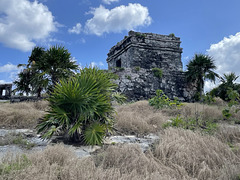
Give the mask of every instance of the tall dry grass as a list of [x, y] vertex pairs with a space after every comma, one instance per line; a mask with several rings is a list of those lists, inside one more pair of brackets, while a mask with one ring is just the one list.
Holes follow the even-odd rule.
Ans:
[[223, 143], [218, 139], [214, 137], [207, 135], [201, 135], [200, 133], [187, 130], [170, 128], [164, 131], [159, 143], [155, 148], [154, 153], [157, 158], [165, 165], [169, 167], [175, 168], [180, 174], [186, 174], [193, 178], [200, 179], [198, 180], [207, 179], [236, 179], [240, 172], [240, 157], [233, 153], [227, 144]]
[[36, 102], [30, 102], [12, 103], [14, 104], [6, 103], [0, 103], [0, 127], [11, 128], [31, 128], [35, 127], [37, 123], [39, 118], [43, 117], [44, 113], [45, 115], [44, 109], [45, 111], [48, 107], [48, 102], [46, 101], [40, 101]]
[[116, 112], [115, 119], [116, 119], [115, 126], [117, 129], [126, 134], [143, 134], [154, 133], [158, 132], [161, 128], [163, 123], [167, 121], [169, 118], [165, 116], [161, 112], [161, 111], [155, 109], [149, 105], [148, 101], [139, 101], [132, 104], [128, 104], [120, 106], [116, 108]]
[[217, 106], [213, 105], [209, 105], [197, 103], [184, 103], [184, 105], [179, 109], [163, 109], [162, 112], [168, 116], [172, 116], [174, 117], [179, 114], [183, 117], [187, 118], [196, 117], [196, 116], [202, 119], [207, 120], [217, 120], [215, 121], [223, 120], [222, 109], [222, 107]]
[[[122, 180], [141, 180], [150, 179], [157, 180], [161, 179], [166, 180], [182, 179], [191, 180], [196, 180], [217, 179], [222, 180], [237, 179], [240, 174], [240, 156], [234, 154], [230, 148], [215, 137], [208, 136], [195, 132], [179, 129], [168, 128], [160, 136], [160, 141], [156, 144], [154, 149], [143, 153], [137, 145], [113, 145], [108, 147], [94, 156], [81, 159], [78, 159], [70, 148], [68, 148], [63, 145], [48, 146], [46, 150], [28, 156], [30, 163], [22, 169], [10, 171], [10, 174], [2, 174], [2, 179], [9, 179], [24, 180], [28, 179], [35, 180], [43, 180], [47, 179], [52, 180], [73, 180], [77, 179], [88, 180], [111, 180], [115, 179]], [[18, 161], [14, 160], [5, 159], [5, 166]]]

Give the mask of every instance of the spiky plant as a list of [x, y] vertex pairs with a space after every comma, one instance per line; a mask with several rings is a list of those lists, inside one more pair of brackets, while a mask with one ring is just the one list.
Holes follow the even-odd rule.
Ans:
[[55, 134], [59, 132], [65, 132], [69, 134], [72, 141], [79, 141], [89, 145], [100, 144], [102, 143], [107, 131], [111, 129], [113, 121], [111, 116], [114, 110], [111, 104], [111, 95], [116, 86], [111, 80], [109, 74], [96, 68], [83, 68], [78, 75], [67, 80], [62, 80], [58, 83], [56, 85], [48, 100], [50, 103], [50, 111], [45, 116], [41, 122], [37, 127], [39, 133], [43, 133], [43, 138], [51, 138]]

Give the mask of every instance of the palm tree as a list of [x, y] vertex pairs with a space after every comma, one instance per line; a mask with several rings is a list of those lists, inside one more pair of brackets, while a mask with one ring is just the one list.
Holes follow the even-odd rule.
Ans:
[[50, 77], [52, 85], [55, 85], [59, 80], [63, 78], [67, 78], [73, 74], [72, 70], [77, 70], [78, 68], [78, 66], [75, 61], [72, 60], [71, 55], [68, 51], [67, 49], [66, 49], [62, 46], [57, 46], [57, 45], [49, 48], [44, 55], [43, 61], [41, 62], [42, 68], [43, 71], [47, 73]]
[[213, 60], [210, 56], [202, 54], [195, 54], [194, 58], [191, 60], [190, 61], [187, 66], [187, 71], [186, 73], [188, 81], [195, 83], [196, 83], [198, 92], [200, 96], [201, 97], [202, 97], [204, 86], [204, 82], [207, 78], [208, 79], [211, 81], [215, 82], [216, 77], [218, 77], [218, 73], [217, 75], [213, 70], [217, 68], [216, 67]]
[[228, 74], [224, 74], [223, 77], [220, 77], [221, 84], [217, 87], [213, 89], [210, 93], [212, 96], [216, 96], [222, 98], [224, 100], [228, 100], [228, 95], [227, 91], [230, 89], [235, 90], [239, 92], [240, 90], [240, 84], [234, 83], [238, 78], [240, 76], [238, 76], [233, 72], [232, 72]]
[[16, 86], [16, 88], [12, 91], [16, 92], [20, 92], [20, 94], [26, 93], [27, 97], [30, 92], [31, 94], [31, 75], [29, 70], [27, 69], [25, 69], [18, 74], [18, 78], [13, 82]]
[[92, 145], [98, 144], [102, 144], [104, 136], [105, 136], [107, 131], [111, 129], [113, 123], [112, 114], [114, 110], [111, 103], [111, 95], [117, 86], [112, 82], [110, 74], [95, 68], [85, 68], [80, 71], [80, 73], [69, 79], [62, 79], [54, 88], [48, 99], [50, 105], [50, 109], [37, 127], [39, 133], [43, 133], [43, 138], [51, 138], [55, 134], [62, 132], [68, 133], [70, 140], [81, 142]]
[[34, 47], [30, 56], [28, 60], [28, 65], [22, 64], [18, 65], [21, 67], [25, 67], [24, 71], [28, 71], [28, 78], [27, 80], [23, 73], [20, 73], [18, 80], [14, 81], [17, 87], [16, 90], [28, 93], [30, 92], [38, 95], [36, 96], [40, 97], [43, 90], [51, 91], [52, 87], [63, 78], [67, 78], [73, 75], [73, 70], [77, 70], [78, 66], [75, 61], [71, 60], [71, 55], [68, 50], [61, 46], [53, 46], [47, 50], [41, 47]]

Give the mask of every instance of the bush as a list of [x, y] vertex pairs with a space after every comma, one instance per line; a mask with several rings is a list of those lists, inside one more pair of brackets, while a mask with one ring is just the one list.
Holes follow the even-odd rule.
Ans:
[[48, 100], [50, 105], [50, 109], [39, 125], [37, 125], [38, 132], [43, 133], [43, 138], [51, 138], [55, 134], [62, 132], [67, 133], [72, 141], [79, 141], [89, 145], [100, 144], [103, 142], [103, 138], [108, 130], [110, 130], [113, 122], [112, 118], [113, 108], [111, 104], [111, 95], [116, 86], [111, 80], [111, 75], [95, 68], [85, 68], [79, 71], [81, 73], [67, 80], [61, 80], [55, 87]]
[[214, 96], [211, 95], [207, 93], [207, 94], [203, 96], [203, 99], [204, 103], [208, 104], [209, 105], [215, 102]]
[[149, 102], [150, 105], [153, 106], [158, 109], [169, 108], [175, 107], [179, 107], [183, 105], [183, 104], [178, 101], [178, 98], [176, 98], [172, 101], [167, 97], [162, 90], [157, 90], [156, 92], [156, 96], [150, 99]]
[[135, 66], [135, 71], [140, 71], [140, 66]]
[[173, 33], [171, 33], [167, 36], [174, 37], [175, 37], [175, 34]]
[[118, 92], [114, 92], [113, 94], [112, 92], [112, 100], [118, 103], [119, 104], [123, 104], [127, 101], [127, 97], [124, 95]]
[[163, 73], [161, 69], [159, 68], [153, 68], [152, 70], [155, 77], [160, 78], [161, 78]]

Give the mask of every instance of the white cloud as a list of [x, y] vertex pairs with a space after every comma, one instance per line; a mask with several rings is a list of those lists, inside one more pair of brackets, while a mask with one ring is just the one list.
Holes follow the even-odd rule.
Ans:
[[76, 26], [72, 27], [72, 29], [68, 29], [68, 31], [71, 35], [71, 33], [76, 34], [80, 34], [82, 30], [82, 25], [79, 23], [77, 23]]
[[92, 62], [90, 63], [90, 67], [103, 67], [104, 65], [104, 63], [100, 61], [101, 62]]
[[93, 8], [91, 12], [88, 13], [93, 14], [93, 18], [92, 18], [88, 20], [87, 21], [85, 25], [85, 31], [86, 33], [95, 34], [99, 36], [100, 36], [104, 33], [115, 32], [120, 32], [124, 30], [131, 30], [137, 27], [142, 26], [146, 26], [150, 25], [152, 20], [150, 16], [149, 15], [148, 8], [143, 6], [142, 5], [137, 3], [135, 4], [129, 3], [128, 6], [124, 6], [124, 5], [116, 7], [110, 10], [101, 5], [97, 8]]
[[219, 85], [219, 82], [216, 81], [216, 83], [212, 82], [208, 80], [206, 80], [204, 86], [204, 92], [210, 92], [211, 90]]
[[106, 4], [110, 4], [114, 2], [119, 2], [119, 0], [102, 0], [102, 2]]
[[232, 72], [234, 72], [238, 75], [240, 75], [240, 32], [239, 32], [235, 34], [237, 35], [232, 35], [228, 37], [224, 37], [224, 39], [217, 43], [210, 46], [210, 49], [207, 50], [208, 54], [214, 58], [217, 69], [216, 71], [221, 75]]
[[[223, 76], [223, 74], [229, 74], [230, 72], [234, 72], [237, 74], [235, 75], [240, 75], [240, 32], [239, 32], [234, 35], [230, 35], [229, 37], [225, 37], [219, 42], [215, 44], [212, 44], [208, 50], [207, 51], [208, 54], [214, 58], [216, 66], [217, 66], [216, 72], [221, 76]], [[215, 87], [219, 85], [219, 82], [214, 83], [206, 80], [205, 85], [205, 91], [208, 91]], [[240, 83], [240, 77], [236, 82]]]
[[14, 65], [10, 63], [9, 63], [7, 64], [6, 64], [2, 66], [0, 66], [0, 73], [5, 73], [14, 71], [18, 71], [20, 69], [16, 66], [18, 65]]
[[57, 29], [56, 27], [57, 25], [52, 14], [45, 5], [36, 1], [31, 2], [28, 0], [1, 0], [0, 3], [0, 42], [7, 46], [7, 47], [19, 49], [23, 51], [30, 51], [35, 45], [35, 41], [45, 39], [49, 37], [50, 33], [56, 31]]
[[0, 84], [6, 84], [11, 82], [7, 82], [4, 80], [0, 80]]

